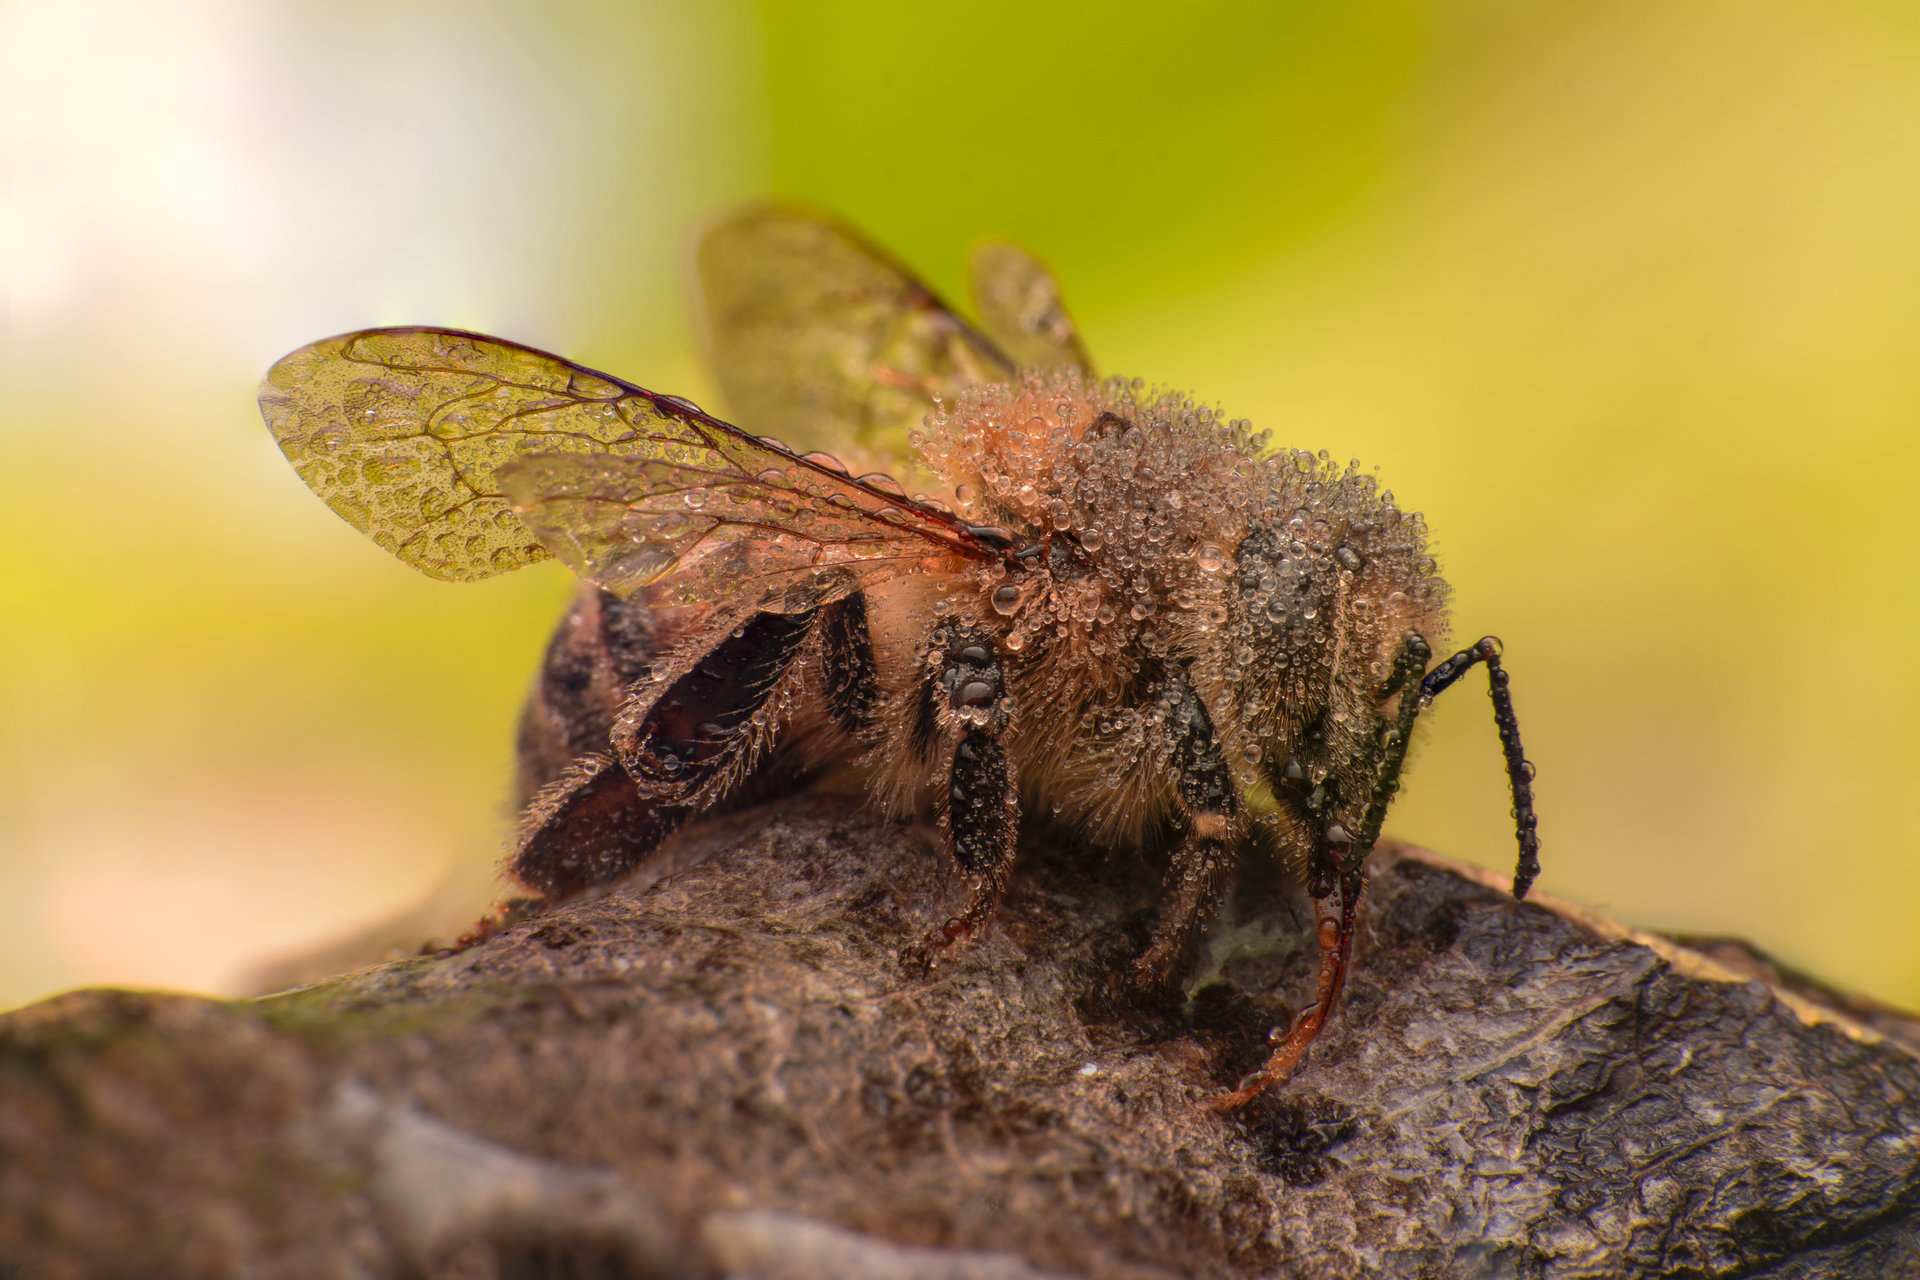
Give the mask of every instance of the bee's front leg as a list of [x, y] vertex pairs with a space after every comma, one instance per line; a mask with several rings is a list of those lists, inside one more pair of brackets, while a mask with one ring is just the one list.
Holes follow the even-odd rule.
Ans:
[[1297, 1012], [1286, 1034], [1280, 1038], [1271, 1056], [1261, 1068], [1242, 1079], [1233, 1091], [1210, 1099], [1208, 1107], [1225, 1112], [1241, 1106], [1269, 1088], [1286, 1083], [1327, 1022], [1340, 995], [1349, 968], [1358, 906], [1365, 879], [1350, 882], [1344, 879], [1325, 894], [1313, 898], [1320, 963], [1314, 1001]]
[[1163, 687], [1160, 697], [1168, 749], [1175, 778], [1175, 791], [1187, 822], [1187, 834], [1175, 852], [1167, 874], [1165, 900], [1152, 943], [1133, 965], [1132, 977], [1135, 988], [1147, 994], [1158, 993], [1168, 982], [1201, 926], [1211, 919], [1234, 867], [1239, 835], [1239, 807], [1231, 774], [1222, 755], [1206, 707], [1184, 676], [1176, 676]]
[[1295, 837], [1304, 842], [1309, 895], [1313, 898], [1320, 961], [1314, 1000], [1299, 1011], [1263, 1066], [1238, 1083], [1236, 1089], [1211, 1101], [1212, 1108], [1230, 1111], [1267, 1089], [1285, 1083], [1299, 1066], [1334, 1010], [1350, 967], [1358, 909], [1366, 884], [1365, 864], [1398, 787], [1414, 722], [1425, 701], [1420, 680], [1431, 651], [1422, 635], [1407, 633], [1381, 698], [1399, 697], [1394, 717], [1378, 724], [1370, 758], [1371, 781], [1356, 835], [1336, 816], [1335, 797], [1318, 785], [1302, 801], [1306, 821]]
[[938, 638], [940, 663], [929, 671], [920, 699], [937, 731], [929, 745], [952, 743], [946, 754], [947, 789], [940, 807], [955, 863], [971, 878], [971, 892], [961, 911], [902, 954], [909, 967], [925, 967], [938, 952], [972, 936], [993, 916], [1004, 894], [1015, 861], [1019, 820], [1015, 767], [1002, 740], [1011, 712], [998, 653], [989, 638], [955, 626]]

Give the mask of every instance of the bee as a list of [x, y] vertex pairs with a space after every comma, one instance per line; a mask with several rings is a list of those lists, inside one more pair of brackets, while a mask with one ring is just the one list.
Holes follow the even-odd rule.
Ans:
[[[466, 582], [558, 557], [584, 584], [553, 637], [518, 731], [523, 818], [506, 873], [551, 900], [618, 880], [689, 819], [850, 761], [866, 767], [872, 799], [893, 815], [932, 815], [970, 889], [960, 910], [903, 952], [919, 968], [985, 927], [1010, 884], [1022, 812], [1052, 812], [1108, 846], [1158, 839], [1172, 848], [1157, 927], [1129, 976], [1147, 991], [1169, 984], [1246, 856], [1277, 851], [1301, 873], [1314, 903], [1320, 960], [1316, 989], [1262, 1067], [1218, 1102], [1230, 1107], [1289, 1077], [1331, 1014], [1347, 973], [1369, 854], [1398, 786], [1418, 713], [1477, 664], [1486, 666], [1519, 838], [1516, 898], [1538, 873], [1533, 788], [1495, 638], [1432, 664], [1447, 629], [1448, 590], [1428, 550], [1425, 523], [1355, 465], [1284, 447], [1186, 394], [1096, 373], [1050, 272], [1017, 246], [987, 243], [969, 261], [977, 321], [964, 320], [889, 256], [844, 225], [806, 210], [760, 206], [720, 217], [698, 239], [693, 260], [700, 325], [732, 413], [754, 430], [837, 444], [837, 453], [806, 451], [724, 421], [693, 404], [506, 340], [442, 328], [378, 328], [311, 343], [274, 364], [259, 393], [265, 421], [300, 477], [347, 521], [432, 578]], [[910, 462], [868, 470], [907, 445]]]

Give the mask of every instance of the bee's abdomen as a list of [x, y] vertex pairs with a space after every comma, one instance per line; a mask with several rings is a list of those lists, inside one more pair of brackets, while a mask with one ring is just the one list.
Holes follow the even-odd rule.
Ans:
[[629, 687], [664, 644], [656, 621], [646, 608], [587, 585], [578, 595], [555, 629], [521, 715], [517, 733], [518, 799], [519, 804], [561, 775], [574, 760], [593, 751], [605, 752], [609, 733]]

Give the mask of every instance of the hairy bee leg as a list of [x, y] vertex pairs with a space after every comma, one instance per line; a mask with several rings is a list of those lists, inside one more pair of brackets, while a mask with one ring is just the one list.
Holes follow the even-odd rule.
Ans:
[[910, 968], [925, 969], [937, 953], [973, 936], [997, 910], [1009, 882], [1017, 851], [1018, 811], [1014, 799], [1013, 774], [1001, 743], [976, 729], [967, 733], [955, 747], [951, 769], [947, 814], [954, 860], [972, 880], [968, 898], [959, 912], [902, 953], [902, 959]]
[[747, 768], [756, 729], [753, 719], [797, 657], [815, 622], [815, 610], [788, 614], [756, 614], [703, 657], [693, 669], [655, 696], [635, 695], [611, 734], [612, 755], [585, 756], [530, 800], [508, 873], [545, 897], [563, 896], [615, 880], [637, 866], [668, 834], [719, 799]]
[[1531, 786], [1534, 770], [1522, 749], [1497, 637], [1486, 637], [1447, 659], [1421, 678], [1415, 695], [1411, 682], [1430, 658], [1430, 648], [1418, 633], [1408, 633], [1383, 696], [1403, 691], [1394, 721], [1382, 734], [1368, 805], [1357, 836], [1342, 858], [1329, 841], [1316, 837], [1309, 861], [1321, 962], [1316, 1000], [1297, 1017], [1266, 1065], [1208, 1104], [1215, 1110], [1231, 1110], [1290, 1077], [1329, 1018], [1349, 970], [1358, 905], [1365, 888], [1365, 858], [1374, 845], [1401, 776], [1414, 720], [1431, 701], [1479, 662], [1488, 665], [1491, 695], [1512, 789], [1520, 858], [1514, 885], [1515, 898], [1523, 897], [1539, 869]]
[[1422, 679], [1420, 704], [1423, 708], [1475, 665], [1483, 662], [1488, 668], [1490, 697], [1510, 784], [1519, 853], [1512, 891], [1516, 899], [1523, 898], [1539, 872], [1537, 823], [1531, 787], [1537, 770], [1525, 756], [1512, 703], [1508, 678], [1501, 662], [1502, 645], [1497, 637], [1487, 636], [1438, 665]]
[[[1403, 772], [1412, 726], [1425, 701], [1416, 683], [1432, 653], [1429, 644], [1416, 632], [1407, 633], [1381, 696], [1401, 695], [1394, 720], [1383, 728], [1376, 750], [1373, 780], [1357, 837], [1324, 823], [1330, 803], [1309, 808], [1313, 823], [1308, 859], [1310, 892], [1314, 901], [1320, 961], [1315, 1000], [1300, 1011], [1268, 1062], [1229, 1093], [1211, 1101], [1210, 1106], [1221, 1111], [1239, 1106], [1266, 1089], [1286, 1082], [1333, 1014], [1350, 965], [1358, 905], [1365, 890], [1365, 865]], [[1352, 837], [1344, 842], [1336, 838], [1343, 833]]]
[[1019, 816], [1015, 768], [998, 736], [1008, 724], [1004, 677], [997, 654], [988, 640], [965, 631], [948, 633], [936, 682], [931, 673], [920, 697], [930, 746], [940, 729], [959, 733], [949, 761], [945, 819], [954, 860], [971, 881], [969, 896], [961, 911], [902, 953], [909, 967], [924, 968], [936, 953], [972, 936], [993, 916], [1005, 892], [1016, 857]]
[[1167, 709], [1165, 724], [1178, 798], [1187, 818], [1188, 834], [1173, 856], [1166, 880], [1166, 901], [1149, 948], [1136, 961], [1131, 972], [1135, 986], [1148, 990], [1164, 986], [1195, 937], [1217, 908], [1235, 862], [1233, 852], [1238, 831], [1236, 794], [1231, 774], [1220, 752], [1206, 707], [1184, 677], [1175, 677], [1161, 689], [1161, 705]]
[[1210, 1110], [1225, 1111], [1237, 1108], [1269, 1088], [1285, 1083], [1300, 1063], [1329, 1018], [1341, 992], [1348, 971], [1360, 893], [1364, 891], [1364, 877], [1350, 894], [1346, 883], [1314, 901], [1320, 962], [1315, 1001], [1297, 1014], [1291, 1027], [1263, 1066], [1240, 1081], [1233, 1091], [1213, 1098], [1206, 1105]]
[[614, 880], [635, 868], [684, 817], [642, 793], [632, 778], [610, 755], [598, 754], [581, 757], [557, 778], [534, 794], [523, 812], [520, 834], [506, 870], [513, 879], [546, 898], [561, 897]]
[[879, 687], [865, 595], [857, 591], [822, 608], [820, 619], [825, 705], [829, 716], [842, 731], [858, 741], [869, 741], [876, 731]]
[[616, 759], [643, 789], [661, 796], [670, 804], [688, 801], [737, 761], [741, 750], [753, 739], [754, 719], [796, 658], [815, 624], [816, 609], [789, 613], [764, 613], [753, 616], [701, 658], [692, 669], [655, 697], [636, 697], [611, 731], [611, 743]]
[[[1176, 850], [1166, 878], [1166, 899], [1149, 948], [1136, 959], [1131, 970], [1131, 983], [1138, 990], [1148, 994], [1165, 988], [1203, 926], [1217, 909], [1236, 862], [1230, 845], [1218, 839], [1189, 837]], [[1221, 815], [1209, 813], [1198, 817], [1213, 823], [1226, 823]]]
[[962, 912], [944, 924], [938, 934], [950, 942], [969, 937], [991, 918], [1004, 894], [1016, 856], [1018, 810], [1014, 800], [1013, 771], [1001, 742], [983, 732], [972, 729], [956, 744], [951, 771], [948, 815], [954, 858], [975, 881]]

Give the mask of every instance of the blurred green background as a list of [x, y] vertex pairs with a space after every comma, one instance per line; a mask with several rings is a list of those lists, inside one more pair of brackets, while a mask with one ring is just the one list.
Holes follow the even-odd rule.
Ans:
[[[379, 323], [442, 323], [496, 332], [708, 402], [679, 285], [688, 222], [717, 203], [774, 193], [839, 209], [955, 294], [967, 244], [988, 233], [1020, 239], [1054, 263], [1103, 368], [1188, 386], [1291, 443], [1364, 459], [1429, 519], [1456, 595], [1457, 636], [1503, 635], [1540, 791], [1546, 889], [1652, 927], [1739, 933], [1835, 981], [1920, 1004], [1919, 589], [1911, 500], [1920, 448], [1920, 9], [1906, 0], [1311, 2], [900, 7], [869, 3], [647, 5], [486, 0], [10, 0], [0, 10], [0, 927], [0, 1006], [87, 982], [240, 990], [256, 966], [432, 899], [447, 920], [481, 908], [504, 833], [512, 716], [569, 582], [552, 564], [471, 588], [418, 577], [329, 514], [277, 455], [253, 407], [253, 385], [273, 358], [312, 338]], [[1513, 849], [1497, 749], [1483, 695], [1445, 698], [1390, 829], [1443, 851], [1504, 868]]]

